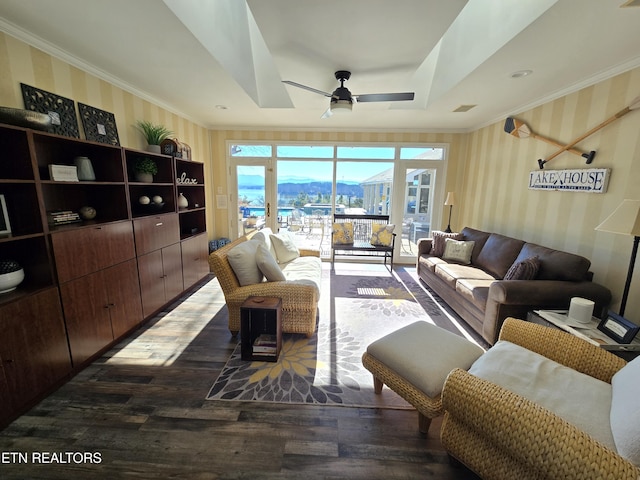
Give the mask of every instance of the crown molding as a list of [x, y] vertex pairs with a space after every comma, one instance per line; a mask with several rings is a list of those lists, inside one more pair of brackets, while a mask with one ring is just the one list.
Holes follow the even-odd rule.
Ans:
[[7, 21], [6, 19], [0, 18], [0, 30], [62, 61], [111, 84], [138, 97], [170, 112], [180, 116], [204, 128], [208, 128], [203, 123], [195, 119], [176, 108], [155, 97], [108, 73], [66, 51], [30, 32]]

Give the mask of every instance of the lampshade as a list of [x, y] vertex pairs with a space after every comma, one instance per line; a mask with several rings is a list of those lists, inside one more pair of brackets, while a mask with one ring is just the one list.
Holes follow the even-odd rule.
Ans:
[[636, 236], [640, 236], [640, 200], [631, 200], [625, 199], [616, 209], [615, 211], [594, 229], [600, 231], [604, 231], [619, 234], [624, 234]]
[[332, 98], [330, 105], [330, 110], [334, 113], [344, 113], [352, 111], [353, 104], [350, 100], [337, 100]]
[[453, 192], [448, 192], [444, 205], [447, 206], [453, 206], [456, 204], [455, 193]]

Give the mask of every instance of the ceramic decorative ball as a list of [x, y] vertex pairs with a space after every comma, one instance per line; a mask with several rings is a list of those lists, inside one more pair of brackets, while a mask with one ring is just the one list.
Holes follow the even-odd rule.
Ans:
[[4, 293], [12, 291], [24, 280], [24, 270], [16, 261], [10, 260], [0, 260], [0, 293]]
[[157, 195], [152, 198], [154, 199], [152, 199], [155, 204], [161, 204], [163, 201], [162, 197]]
[[91, 220], [95, 218], [97, 213], [95, 209], [95, 208], [88, 206], [83, 206], [79, 211], [80, 216], [85, 220]]
[[143, 196], [139, 197], [139, 200], [138, 200], [141, 205], [148, 205], [151, 201], [149, 197], [147, 196]]

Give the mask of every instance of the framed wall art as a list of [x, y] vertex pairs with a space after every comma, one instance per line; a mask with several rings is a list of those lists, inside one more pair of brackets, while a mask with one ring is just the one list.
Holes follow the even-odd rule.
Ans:
[[24, 103], [27, 110], [48, 114], [52, 121], [51, 132], [68, 137], [80, 138], [77, 118], [76, 114], [74, 101], [40, 89], [21, 83], [21, 87]]
[[78, 102], [79, 111], [86, 140], [117, 146], [120, 146], [115, 118], [114, 114], [82, 103]]
[[8, 213], [6, 205], [5, 196], [0, 193], [0, 236], [11, 235], [11, 228], [9, 220]]

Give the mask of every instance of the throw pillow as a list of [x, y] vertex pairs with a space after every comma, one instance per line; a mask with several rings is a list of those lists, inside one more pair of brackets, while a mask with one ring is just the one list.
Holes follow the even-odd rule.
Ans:
[[263, 245], [262, 242], [250, 240], [241, 243], [233, 247], [227, 254], [227, 258], [241, 286], [244, 286], [263, 282], [263, 274], [258, 267], [256, 260], [256, 253], [258, 246]]
[[636, 357], [612, 377], [612, 392], [610, 418], [611, 430], [618, 453], [636, 465], [640, 467], [640, 418], [638, 406], [638, 398], [640, 398], [640, 384], [638, 380], [640, 376], [640, 357]]
[[443, 256], [445, 245], [445, 238], [451, 238], [455, 240], [462, 240], [464, 236], [460, 233], [453, 232], [449, 233], [441, 231], [433, 231], [432, 234], [432, 248], [430, 252], [430, 255], [441, 257]]
[[540, 267], [540, 261], [538, 256], [534, 256], [519, 262], [514, 262], [505, 275], [503, 280], [531, 280], [535, 278]]
[[460, 241], [449, 238], [445, 238], [445, 248], [441, 259], [457, 262], [463, 264], [470, 264], [471, 260], [471, 257], [475, 243], [474, 241]]
[[276, 253], [278, 263], [286, 263], [291, 261], [300, 256], [300, 253], [291, 234], [285, 232], [275, 234], [271, 234], [270, 238], [274, 249]]
[[333, 245], [342, 244], [354, 244], [354, 234], [353, 223], [349, 222], [344, 222], [342, 223], [333, 223], [332, 231], [333, 233]]
[[370, 241], [371, 245], [378, 246], [390, 247], [392, 245], [393, 237], [393, 232], [395, 228], [395, 224], [382, 224], [372, 223], [372, 233]]
[[285, 281], [286, 279], [276, 260], [264, 244], [260, 244], [257, 249], [255, 256], [257, 265], [259, 269], [264, 275], [269, 282], [278, 281]]

